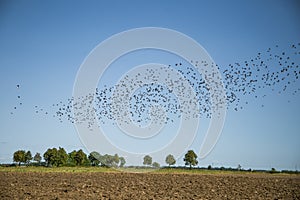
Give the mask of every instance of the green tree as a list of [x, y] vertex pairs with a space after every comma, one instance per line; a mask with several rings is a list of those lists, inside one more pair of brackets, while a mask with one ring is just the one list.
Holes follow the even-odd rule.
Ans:
[[83, 151], [82, 149], [81, 149], [77, 151], [74, 158], [76, 166], [77, 165], [82, 165], [86, 164], [87, 160], [88, 162], [87, 156]]
[[243, 167], [239, 164], [238, 163], [237, 169], [239, 172], [242, 168]]
[[276, 173], [277, 172], [275, 168], [271, 168], [270, 174], [271, 173]]
[[113, 157], [113, 167], [117, 167], [119, 165], [120, 159], [118, 155], [119, 154], [115, 154]]
[[100, 165], [103, 167], [108, 167], [107, 154], [103, 155], [101, 155], [99, 161], [100, 159]]
[[102, 156], [101, 159], [101, 164], [102, 166], [111, 167], [115, 167], [116, 165], [116, 159], [117, 161], [116, 157], [108, 154], [106, 154]]
[[57, 166], [57, 162], [56, 164], [57, 158], [57, 149], [55, 148], [48, 148], [46, 152], [43, 155], [44, 159], [46, 162], [47, 166]]
[[61, 166], [66, 164], [68, 157], [68, 156], [65, 150], [61, 147], [58, 148], [60, 149], [52, 148], [53, 149], [49, 148], [43, 155], [45, 162], [46, 160], [47, 166]]
[[152, 163], [152, 157], [148, 155], [147, 155], [142, 159], [144, 160], [143, 163], [145, 165], [149, 165], [149, 167]]
[[32, 155], [30, 151], [27, 151], [25, 155], [25, 161], [26, 163], [30, 163], [30, 162], [33, 158], [32, 159]]
[[60, 147], [59, 148], [57, 152], [56, 159], [56, 164], [57, 166], [61, 166], [66, 164], [68, 159], [68, 155], [65, 150], [64, 148]]
[[121, 157], [119, 158], [120, 162], [120, 167], [124, 167], [124, 166], [126, 163], [125, 158], [123, 157]]
[[77, 152], [74, 150], [68, 154], [68, 162], [67, 160], [68, 165], [75, 166], [76, 165], [75, 156]]
[[25, 163], [26, 161], [26, 154], [25, 150], [19, 150], [15, 152], [14, 151], [13, 158], [14, 162], [18, 162], [20, 167], [21, 163]]
[[185, 154], [184, 161], [185, 161], [185, 165], [189, 165], [191, 170], [192, 166], [194, 166], [198, 164], [197, 157], [196, 153], [192, 150], [190, 150]]
[[173, 155], [169, 154], [166, 158], [166, 160], [165, 160], [168, 165], [170, 166], [175, 164], [176, 162], [176, 161]]
[[90, 161], [91, 165], [96, 166], [98, 166], [100, 164], [100, 160], [101, 154], [97, 153], [99, 152], [94, 151], [90, 153], [88, 157], [88, 158]]
[[152, 165], [154, 168], [160, 168], [160, 164], [157, 162], [153, 162]]
[[97, 158], [98, 161], [95, 161], [100, 164], [101, 164], [101, 166], [109, 167], [113, 167], [124, 166], [125, 162], [125, 159], [123, 157], [119, 157], [118, 154], [112, 155], [107, 154], [103, 155], [101, 155], [98, 153], [90, 155], [89, 156], [89, 160], [93, 163], [96, 158]]
[[41, 153], [36, 153], [34, 157], [33, 156], [33, 160], [39, 163], [41, 162], [42, 158], [40, 154]]

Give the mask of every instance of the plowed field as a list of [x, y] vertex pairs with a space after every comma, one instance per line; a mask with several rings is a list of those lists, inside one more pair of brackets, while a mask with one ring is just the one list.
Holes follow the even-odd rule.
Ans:
[[300, 175], [251, 174], [171, 174], [149, 173], [112, 173], [90, 172], [77, 172], [75, 173], [65, 172], [0, 172], [0, 199], [98, 199], [196, 199], [300, 199]]

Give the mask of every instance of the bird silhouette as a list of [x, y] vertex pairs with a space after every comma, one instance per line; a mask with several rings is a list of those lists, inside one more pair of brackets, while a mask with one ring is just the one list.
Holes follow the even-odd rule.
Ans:
[[[116, 119], [121, 123], [128, 124], [132, 122], [141, 127], [149, 123], [152, 119], [149, 114], [153, 105], [160, 105], [167, 114], [166, 120], [163, 124], [173, 123], [175, 118], [180, 118], [183, 113], [187, 113], [195, 107], [191, 101], [185, 102], [181, 105], [175, 93], [184, 96], [188, 88], [183, 84], [186, 80], [195, 93], [199, 109], [193, 117], [211, 118], [213, 112], [219, 109], [223, 102], [226, 102], [227, 109], [233, 109], [233, 111], [239, 111], [244, 109], [247, 105], [251, 104], [253, 98], [256, 102], [275, 92], [280, 95], [289, 92], [293, 95], [300, 93], [299, 82], [300, 71], [299, 67], [300, 44], [291, 44], [288, 48], [282, 51], [278, 45], [268, 48], [264, 51], [260, 51], [255, 55], [246, 60], [234, 62], [225, 66], [219, 66], [214, 63], [210, 63], [205, 60], [192, 60], [188, 62], [182, 61], [159, 68], [152, 69], [151, 67], [146, 70], [145, 74], [137, 73], [133, 76], [124, 75], [122, 80], [113, 86], [106, 85], [97, 87], [95, 91], [84, 96], [76, 97], [72, 97], [64, 101], [59, 101], [46, 109], [38, 106], [34, 106], [36, 114], [43, 114], [52, 116], [58, 119], [61, 123], [66, 121], [79, 124], [84, 123], [91, 129], [96, 123], [103, 124], [109, 122], [114, 123]], [[219, 103], [213, 104], [212, 99], [219, 95], [217, 90], [210, 85], [218, 86], [219, 84], [223, 84], [226, 94], [225, 99], [217, 99]], [[111, 101], [129, 98], [129, 105], [124, 105], [120, 102], [120, 107], [114, 107]], [[159, 74], [165, 74], [164, 82], [168, 85], [158, 84]], [[182, 77], [174, 80], [170, 72], [177, 71]], [[214, 70], [216, 66], [220, 72], [222, 82], [216, 82], [218, 73]], [[129, 97], [129, 92], [135, 88], [139, 88]], [[21, 95], [18, 95], [19, 105], [22, 105], [21, 99]], [[205, 71], [196, 70], [200, 65]], [[119, 99], [112, 94], [117, 91]], [[124, 115], [130, 116], [131, 121], [124, 117]], [[263, 108], [267, 106], [264, 102], [260, 107]], [[164, 118], [158, 112], [157, 117]], [[141, 81], [141, 76], [146, 83]], [[21, 85], [17, 85], [18, 90]], [[16, 110], [17, 106], [13, 108]]]

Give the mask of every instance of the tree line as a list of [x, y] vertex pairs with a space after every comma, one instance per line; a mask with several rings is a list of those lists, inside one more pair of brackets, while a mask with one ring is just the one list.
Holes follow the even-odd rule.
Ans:
[[119, 156], [118, 154], [112, 155], [107, 154], [103, 155], [95, 151], [91, 152], [88, 156], [82, 149], [76, 151], [75, 149], [69, 153], [66, 152], [64, 148], [60, 147], [58, 148], [48, 148], [43, 156], [45, 162], [40, 162], [42, 161], [42, 157], [40, 153], [36, 153], [33, 158], [30, 151], [20, 150], [14, 152], [13, 157], [13, 161], [18, 163], [19, 167], [22, 164], [32, 164], [33, 162], [37, 165], [44, 165], [49, 167], [70, 166], [92, 166], [115, 167], [123, 167], [126, 162], [124, 158]]
[[[63, 147], [57, 148], [48, 148], [43, 156], [45, 162], [40, 162], [42, 161], [42, 157], [40, 153], [36, 153], [33, 157], [30, 151], [20, 150], [14, 152], [13, 157], [13, 161], [19, 165], [23, 164], [27, 165], [31, 164], [40, 165], [44, 165], [49, 167], [70, 166], [91, 166], [114, 167], [123, 167], [126, 163], [125, 158], [117, 154], [111, 155], [107, 154], [103, 155], [95, 151], [91, 152], [88, 156], [82, 149], [78, 150], [74, 150], [68, 154]], [[185, 155], [183, 161], [184, 159], [185, 164], [192, 168], [192, 166], [196, 166], [198, 163], [196, 154], [193, 150], [189, 150]], [[143, 159], [143, 165], [156, 168], [160, 168], [160, 164], [157, 162], [152, 162], [152, 157], [149, 155], [145, 155]], [[172, 154], [168, 154], [165, 159], [166, 164], [170, 167], [176, 164], [176, 160]]]

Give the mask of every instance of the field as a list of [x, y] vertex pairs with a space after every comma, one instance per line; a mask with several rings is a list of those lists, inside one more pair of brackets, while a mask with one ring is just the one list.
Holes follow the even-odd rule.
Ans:
[[16, 167], [12, 168], [0, 168], [0, 199], [300, 199], [300, 175], [257, 173], [237, 172], [205, 171], [181, 170], [160, 170], [147, 173], [133, 173], [116, 171], [112, 169], [85, 167], [79, 168], [54, 168], [32, 167]]

